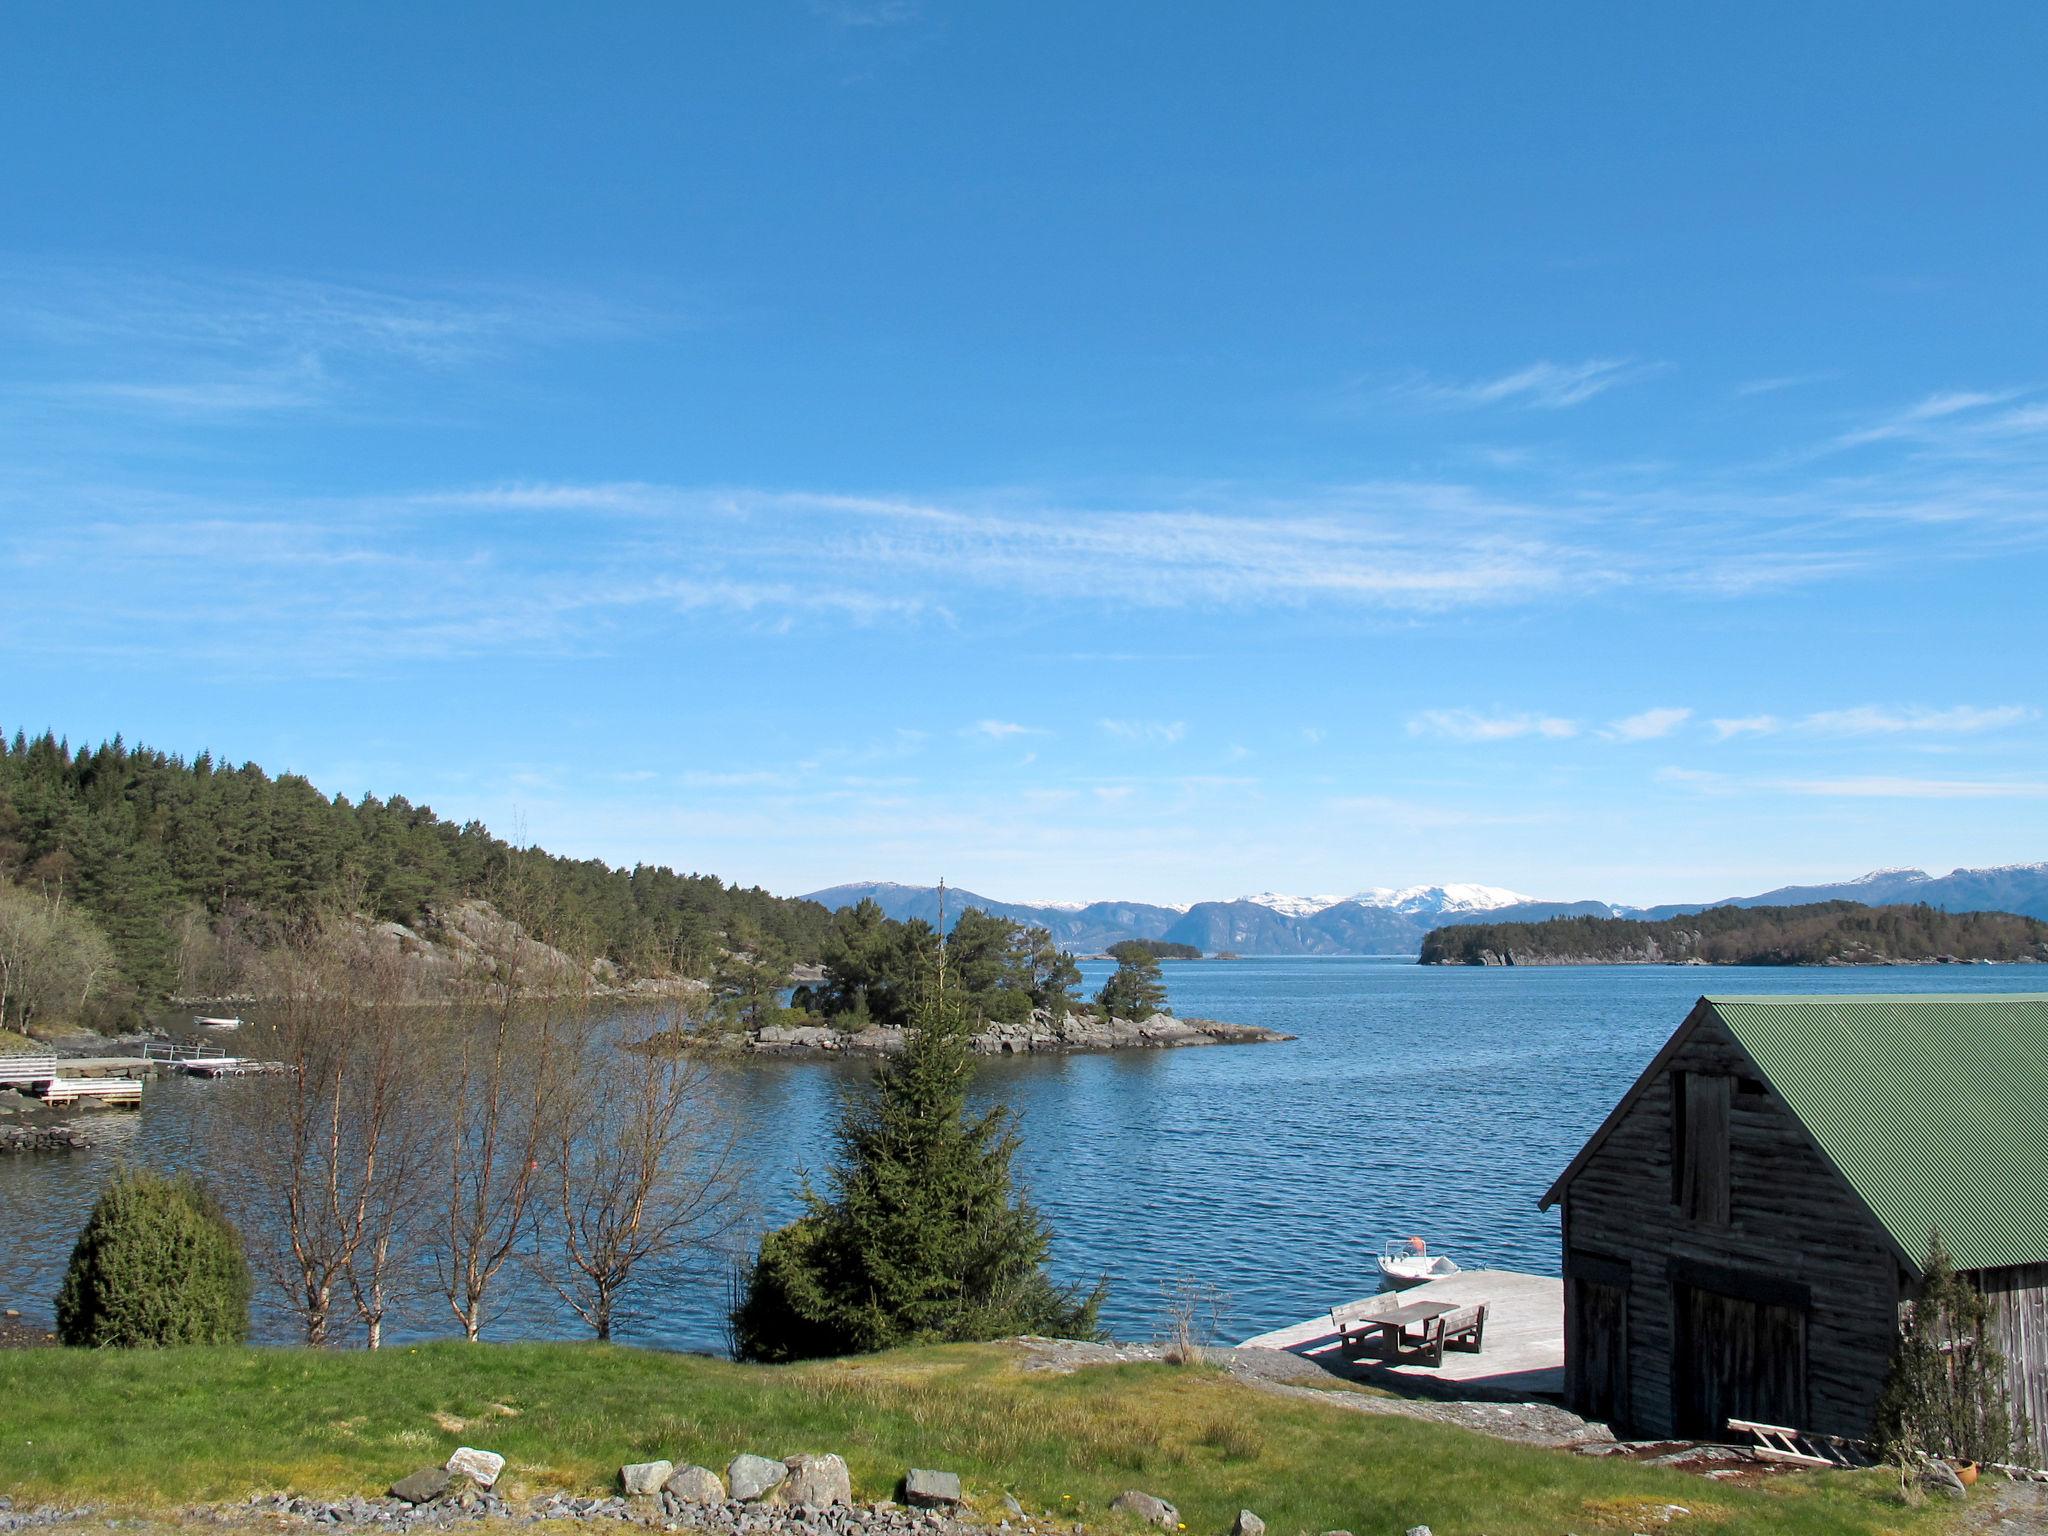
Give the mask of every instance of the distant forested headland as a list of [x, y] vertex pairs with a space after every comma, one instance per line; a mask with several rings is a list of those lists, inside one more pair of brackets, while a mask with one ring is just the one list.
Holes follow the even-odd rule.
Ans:
[[22, 1028], [35, 1017], [73, 1016], [101, 1026], [125, 1022], [169, 995], [228, 995], [241, 983], [247, 960], [274, 946], [289, 925], [322, 905], [343, 907], [371, 922], [422, 926], [436, 910], [482, 899], [555, 942], [602, 959], [617, 977], [707, 977], [733, 952], [772, 956], [780, 967], [820, 960], [833, 914], [820, 905], [649, 864], [623, 868], [513, 846], [474, 821], [458, 825], [405, 798], [326, 796], [303, 777], [125, 745], [119, 736], [92, 749], [20, 734], [0, 742], [0, 1027]]
[[1853, 965], [1980, 961], [2048, 961], [2048, 923], [2000, 912], [1948, 912], [1926, 905], [1869, 906], [1845, 900], [1795, 906], [1721, 907], [1659, 921], [1566, 916], [1539, 923], [1477, 924], [1440, 928], [1426, 935], [1419, 960], [1425, 965], [1707, 964], [1746, 965]]

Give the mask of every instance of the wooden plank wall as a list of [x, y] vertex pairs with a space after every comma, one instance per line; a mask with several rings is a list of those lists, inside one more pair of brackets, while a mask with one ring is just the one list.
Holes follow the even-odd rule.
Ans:
[[1990, 1302], [1996, 1338], [2006, 1363], [2008, 1387], [2014, 1407], [2024, 1409], [2030, 1433], [2031, 1455], [2019, 1458], [2034, 1467], [2048, 1467], [2048, 1264], [1971, 1272], [1968, 1277]]
[[[1814, 1299], [1807, 1335], [1807, 1413], [1799, 1428], [1857, 1437], [1869, 1434], [1896, 1327], [1901, 1274], [1891, 1246], [1872, 1217], [1812, 1146], [1796, 1118], [1770, 1092], [1731, 1035], [1709, 1014], [1570, 1184], [1564, 1201], [1567, 1287], [1575, 1251], [1627, 1263], [1632, 1277], [1628, 1306], [1630, 1429], [1647, 1437], [1673, 1434], [1675, 1320], [1671, 1266], [1691, 1260], [1809, 1286]], [[1731, 1199], [1727, 1223], [1685, 1216], [1674, 1200], [1672, 1072], [1722, 1074], [1737, 1079], [1729, 1102]]]

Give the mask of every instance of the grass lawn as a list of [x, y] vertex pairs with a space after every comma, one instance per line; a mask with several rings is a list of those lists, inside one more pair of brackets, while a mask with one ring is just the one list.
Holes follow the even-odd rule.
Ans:
[[722, 1466], [736, 1453], [840, 1452], [849, 1460], [858, 1497], [884, 1497], [912, 1463], [957, 1471], [985, 1510], [1008, 1490], [1033, 1511], [1071, 1511], [1073, 1519], [1120, 1527], [1104, 1508], [1121, 1489], [1138, 1487], [1175, 1501], [1191, 1533], [1222, 1536], [1240, 1507], [1255, 1509], [1278, 1536], [1342, 1529], [1372, 1536], [1426, 1522], [1438, 1536], [1547, 1536], [1661, 1530], [1652, 1511], [1674, 1502], [1695, 1511], [1672, 1528], [1728, 1536], [1918, 1536], [1938, 1530], [1945, 1510], [1904, 1508], [1881, 1474], [1788, 1475], [1759, 1490], [1736, 1489], [1679, 1473], [1509, 1444], [1459, 1430], [1259, 1393], [1212, 1370], [1148, 1365], [1103, 1366], [1064, 1376], [1020, 1371], [1001, 1346], [955, 1346], [796, 1367], [767, 1368], [604, 1346], [440, 1344], [376, 1353], [228, 1348], [145, 1352], [33, 1350], [0, 1353], [0, 1485], [21, 1499], [87, 1499], [133, 1509], [138, 1496], [166, 1505], [287, 1489], [312, 1493], [380, 1492], [386, 1483], [467, 1443], [506, 1454], [508, 1492], [608, 1491], [620, 1463], [660, 1458]]

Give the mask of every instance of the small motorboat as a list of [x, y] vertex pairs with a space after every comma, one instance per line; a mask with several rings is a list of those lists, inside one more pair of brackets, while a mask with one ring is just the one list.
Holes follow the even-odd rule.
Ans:
[[232, 1030], [240, 1028], [244, 1021], [237, 1016], [225, 1017], [194, 1016], [192, 1023], [197, 1028], [211, 1030]]
[[1378, 1266], [1385, 1282], [1394, 1289], [1404, 1289], [1461, 1273], [1460, 1266], [1447, 1256], [1430, 1254], [1426, 1241], [1419, 1237], [1410, 1237], [1404, 1240], [1389, 1240], [1378, 1259]]

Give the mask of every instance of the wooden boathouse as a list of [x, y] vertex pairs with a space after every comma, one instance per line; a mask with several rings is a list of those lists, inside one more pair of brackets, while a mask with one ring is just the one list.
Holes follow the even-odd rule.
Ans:
[[1635, 1436], [1721, 1437], [1731, 1417], [1856, 1438], [1870, 1435], [1903, 1304], [1915, 1297], [1931, 1234], [1937, 1230], [1957, 1269], [1992, 1302], [2013, 1401], [2031, 1427], [2033, 1465], [2048, 1465], [2048, 995], [1703, 997], [1541, 1202], [1563, 1206], [1566, 1392], [1572, 1408]]

